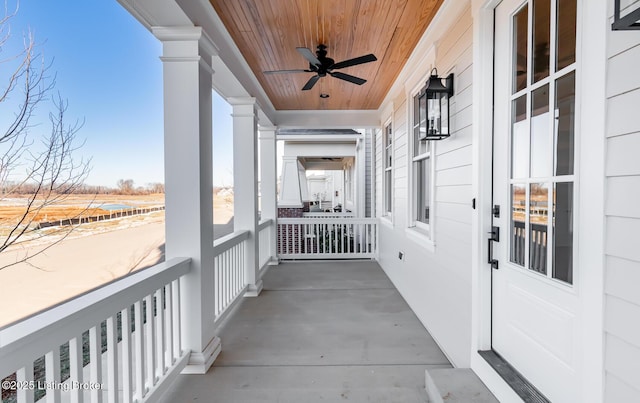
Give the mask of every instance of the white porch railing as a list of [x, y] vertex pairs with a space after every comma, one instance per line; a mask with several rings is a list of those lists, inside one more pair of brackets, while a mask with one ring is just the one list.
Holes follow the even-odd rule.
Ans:
[[273, 224], [273, 220], [267, 219], [268, 220], [261, 221], [258, 227], [259, 249], [259, 267], [261, 271], [264, 270], [265, 266], [270, 262], [272, 257], [271, 254], [272, 247], [271, 232], [271, 228]]
[[377, 218], [302, 218], [279, 218], [277, 222], [278, 256], [283, 259], [302, 259], [375, 258], [377, 253]]
[[214, 243], [214, 253], [215, 259], [214, 264], [215, 294], [216, 298], [214, 310], [215, 320], [219, 320], [238, 297], [242, 296], [246, 290], [247, 286], [245, 278], [245, 243], [249, 236], [249, 231], [237, 231], [233, 233], [218, 239]]
[[[171, 260], [132, 274], [32, 317], [0, 330], [0, 380], [4, 380], [2, 402], [32, 403], [42, 398], [49, 402], [71, 401], [110, 402], [143, 402], [156, 400], [170, 382], [187, 364], [189, 352], [181, 349], [180, 294], [180, 279], [190, 270], [189, 258]], [[239, 231], [214, 241], [214, 265], [215, 291], [214, 321], [220, 321], [247, 290], [245, 274], [245, 245], [250, 235], [248, 231]], [[258, 241], [262, 243], [259, 264], [266, 265], [271, 259], [271, 219], [259, 225]]]
[[[71, 402], [101, 402], [104, 396], [108, 402], [146, 401], [157, 398], [162, 391], [161, 385], [178, 374], [186, 364], [189, 353], [181, 350], [180, 317], [180, 278], [190, 270], [189, 259], [173, 259], [116, 281], [20, 322], [0, 330], [0, 379], [4, 379], [3, 388], [15, 390], [6, 399], [24, 403], [30, 403], [45, 396], [47, 402], [61, 402], [61, 390], [68, 391]], [[70, 364], [62, 371], [61, 361]]]

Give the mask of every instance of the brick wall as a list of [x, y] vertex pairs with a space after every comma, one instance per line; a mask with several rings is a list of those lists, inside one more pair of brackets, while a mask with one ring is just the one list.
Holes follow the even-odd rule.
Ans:
[[[303, 234], [298, 225], [278, 225], [277, 236], [277, 249], [278, 253], [300, 253], [303, 240]], [[278, 218], [302, 218], [303, 216], [304, 208], [278, 208]], [[307, 210], [308, 208], [308, 202], [307, 204]]]

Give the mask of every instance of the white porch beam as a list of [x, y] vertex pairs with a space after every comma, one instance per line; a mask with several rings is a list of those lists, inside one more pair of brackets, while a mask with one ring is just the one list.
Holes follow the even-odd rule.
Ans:
[[245, 296], [250, 297], [258, 296], [262, 289], [262, 281], [258, 279], [259, 266], [258, 219], [258, 136], [256, 100], [250, 97], [232, 98], [227, 101], [232, 105], [233, 111], [232, 115], [233, 121], [234, 210], [234, 231], [245, 230], [249, 231], [249, 236], [245, 248], [245, 277], [248, 287]]
[[259, 129], [261, 175], [260, 179], [261, 185], [261, 215], [263, 220], [272, 219], [274, 224], [269, 228], [271, 242], [269, 254], [272, 260], [277, 259], [276, 240], [277, 201], [277, 150], [276, 127], [270, 126], [261, 126]]
[[220, 351], [220, 339], [215, 336], [211, 308], [215, 303], [213, 235], [212, 170], [212, 78], [211, 59], [214, 48], [198, 27], [153, 27], [152, 32], [163, 44], [163, 66], [165, 149], [166, 260], [176, 257], [191, 257], [192, 268], [181, 282], [181, 307], [183, 348], [191, 351], [189, 362], [183, 373], [206, 373]]

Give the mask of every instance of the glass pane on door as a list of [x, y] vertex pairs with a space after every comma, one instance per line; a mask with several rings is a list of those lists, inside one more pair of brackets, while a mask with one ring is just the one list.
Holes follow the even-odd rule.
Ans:
[[533, 5], [533, 59], [532, 63], [533, 83], [534, 83], [549, 76], [550, 52], [550, 18], [551, 0], [534, 0]]
[[529, 136], [526, 117], [527, 117], [526, 104], [526, 95], [523, 95], [512, 102], [512, 134], [511, 138], [512, 146], [512, 178], [522, 178], [527, 177], [528, 165], [528, 150]]
[[527, 87], [528, 52], [527, 54], [528, 37], [528, 7], [526, 4], [522, 9], [515, 14], [513, 18], [513, 38], [514, 42], [513, 63], [513, 77], [512, 81], [513, 85], [513, 94]]
[[576, 0], [557, 0], [557, 32], [556, 55], [556, 72], [574, 63], [576, 59]]
[[555, 132], [556, 136], [555, 175], [572, 175], [574, 172], [574, 142], [575, 120], [575, 72], [572, 72], [556, 80], [556, 95], [555, 103], [556, 125]]
[[525, 229], [526, 215], [526, 186], [523, 184], [515, 184], [511, 186], [511, 224], [510, 261], [521, 266], [525, 266], [525, 247], [527, 238]]
[[547, 274], [547, 252], [548, 216], [547, 212], [548, 206], [549, 186], [545, 183], [533, 183], [530, 185], [529, 210], [529, 234], [530, 238], [529, 251], [529, 269], [543, 274]]
[[551, 162], [552, 152], [549, 106], [549, 85], [547, 84], [539, 88], [532, 92], [531, 115], [531, 177], [537, 178], [551, 176], [552, 164]]
[[567, 182], [565, 183], [556, 183], [554, 191], [553, 215], [554, 239], [553, 269], [552, 270], [553, 278], [572, 284], [573, 280], [573, 183]]

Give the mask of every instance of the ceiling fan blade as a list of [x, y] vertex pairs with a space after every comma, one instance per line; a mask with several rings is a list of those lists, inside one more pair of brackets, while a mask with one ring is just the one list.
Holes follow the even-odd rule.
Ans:
[[281, 70], [267, 71], [263, 71], [264, 74], [275, 74], [292, 73], [311, 72], [310, 70], [302, 69], [293, 69], [289, 70]]
[[338, 78], [359, 85], [365, 84], [367, 80], [347, 74], [339, 72], [329, 72], [330, 75], [336, 78]]
[[329, 69], [339, 69], [356, 65], [372, 62], [377, 60], [376, 56], [372, 54], [366, 55], [343, 61], [333, 64]]
[[309, 61], [312, 65], [319, 66], [321, 65], [321, 63], [316, 56], [310, 49], [302, 47], [297, 47], [296, 49], [303, 57]]
[[302, 89], [304, 91], [312, 89], [312, 88], [319, 79], [320, 77], [317, 75], [315, 75], [311, 77]]

